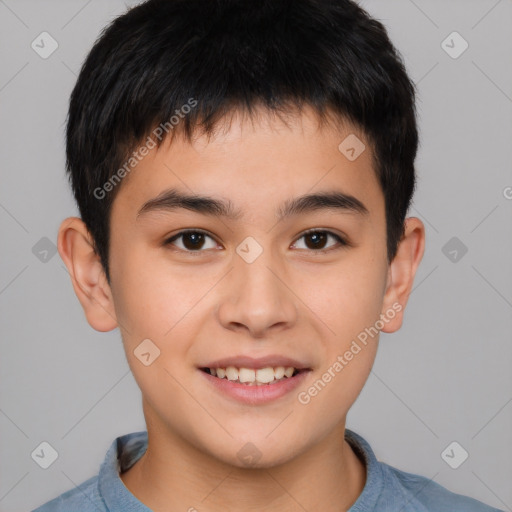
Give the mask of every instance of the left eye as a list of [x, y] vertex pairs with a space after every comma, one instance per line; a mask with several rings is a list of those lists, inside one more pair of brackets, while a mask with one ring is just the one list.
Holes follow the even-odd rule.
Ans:
[[[306, 247], [299, 247], [307, 250], [320, 251], [330, 250], [329, 249], [336, 245], [336, 243], [326, 247], [324, 246], [329, 238], [334, 239], [338, 243], [343, 246], [348, 245], [344, 239], [338, 235], [329, 231], [314, 230], [303, 234], [298, 240], [304, 239], [307, 240]], [[296, 243], [293, 245], [297, 245], [297, 241]]]

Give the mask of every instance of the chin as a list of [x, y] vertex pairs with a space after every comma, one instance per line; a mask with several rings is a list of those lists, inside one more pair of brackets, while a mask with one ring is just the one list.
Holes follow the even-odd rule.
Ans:
[[271, 440], [266, 434], [256, 434], [251, 436], [246, 429], [241, 437], [235, 436], [226, 441], [223, 446], [213, 446], [209, 449], [204, 445], [199, 448], [201, 452], [210, 454], [213, 458], [231, 466], [243, 469], [269, 469], [286, 463], [293, 459], [307, 448], [304, 445], [298, 446], [299, 440], [294, 441], [290, 436], [282, 433]]

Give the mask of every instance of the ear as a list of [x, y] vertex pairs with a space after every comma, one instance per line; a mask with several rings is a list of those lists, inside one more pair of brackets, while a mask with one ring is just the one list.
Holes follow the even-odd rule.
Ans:
[[[402, 324], [404, 311], [413, 285], [415, 275], [424, 253], [425, 243], [425, 229], [422, 221], [415, 217], [405, 218], [405, 224], [404, 233], [398, 247], [397, 253], [388, 268], [388, 277], [381, 315], [389, 319], [381, 330], [384, 332], [390, 333], [399, 330]], [[391, 310], [395, 313], [392, 319], [390, 314]]]
[[83, 308], [88, 322], [95, 330], [103, 332], [110, 331], [117, 327], [117, 322], [111, 290], [107, 280], [99, 257], [95, 251], [92, 237], [83, 221], [75, 216], [66, 219], [61, 223], [58, 234], [58, 251], [66, 266], [70, 275], [75, 293]]

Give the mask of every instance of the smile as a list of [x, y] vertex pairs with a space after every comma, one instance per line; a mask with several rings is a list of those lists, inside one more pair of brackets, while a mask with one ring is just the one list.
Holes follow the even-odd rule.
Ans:
[[225, 379], [232, 382], [253, 386], [270, 385], [274, 384], [297, 375], [300, 371], [293, 367], [286, 367], [282, 366], [274, 367], [265, 367], [256, 369], [243, 367], [239, 368], [233, 366], [229, 366], [225, 368], [202, 368], [203, 371], [220, 379]]
[[204, 367], [198, 368], [200, 375], [204, 376], [208, 385], [220, 396], [244, 404], [254, 406], [274, 402], [279, 399], [284, 399], [288, 396], [291, 401], [295, 398], [296, 389], [303, 385], [307, 376], [311, 373], [311, 369], [282, 366], [266, 366], [259, 368], [252, 368], [228, 366], [224, 367]]

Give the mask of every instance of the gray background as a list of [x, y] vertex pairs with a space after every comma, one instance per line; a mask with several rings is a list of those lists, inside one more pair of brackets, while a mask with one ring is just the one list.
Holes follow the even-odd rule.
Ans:
[[[422, 218], [427, 228], [427, 247], [406, 312], [404, 327], [394, 335], [383, 334], [374, 370], [348, 419], [348, 426], [368, 439], [380, 459], [401, 469], [426, 476], [456, 492], [466, 494], [504, 510], [512, 510], [512, 343], [512, 187], [512, 95], [512, 2], [508, 0], [365, 0], [360, 3], [385, 24], [419, 90], [418, 105], [421, 145], [417, 161], [419, 188], [410, 214]], [[145, 428], [138, 388], [128, 369], [118, 331], [99, 334], [88, 325], [58, 253], [41, 262], [32, 249], [44, 237], [55, 243], [60, 220], [77, 212], [64, 173], [64, 126], [68, 99], [81, 63], [102, 27], [129, 5], [115, 0], [31, 1], [0, 0], [0, 82], [1, 156], [0, 222], [2, 233], [0, 280], [1, 335], [0, 440], [0, 511], [27, 511], [97, 474], [106, 451], [116, 436]], [[48, 31], [60, 46], [48, 59], [42, 59], [30, 46], [41, 31]], [[58, 458], [46, 471], [34, 462], [30, 454], [44, 440], [58, 451]], [[454, 440], [469, 452], [469, 458], [456, 470], [449, 467], [440, 454]], [[453, 31], [458, 31], [470, 46], [457, 60], [449, 56], [440, 44]], [[454, 247], [442, 248], [454, 236], [469, 249], [454, 262], [446, 256]]]

